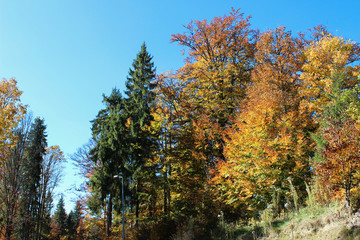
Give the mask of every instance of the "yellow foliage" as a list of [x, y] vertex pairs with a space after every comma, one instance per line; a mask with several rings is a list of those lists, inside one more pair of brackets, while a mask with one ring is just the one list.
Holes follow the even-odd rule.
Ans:
[[303, 65], [303, 72], [300, 78], [303, 82], [301, 88], [301, 94], [305, 99], [304, 104], [308, 106], [311, 112], [316, 112], [318, 116], [323, 110], [323, 108], [329, 100], [329, 94], [331, 94], [332, 84], [333, 82], [332, 77], [336, 72], [343, 74], [346, 76], [344, 80], [345, 87], [352, 87], [359, 82], [360, 67], [359, 65], [353, 66], [352, 63], [356, 61], [360, 60], [360, 50], [357, 44], [351, 41], [347, 41], [340, 37], [336, 37], [329, 34], [322, 37], [318, 42], [314, 42], [305, 50], [304, 55], [307, 62]]
[[0, 85], [0, 167], [6, 159], [6, 153], [8, 149], [12, 147], [15, 143], [16, 139], [13, 131], [16, 127], [26, 111], [26, 106], [20, 103], [20, 97], [23, 92], [19, 91], [16, 85], [17, 83], [15, 79], [11, 79], [7, 80], [2, 78]]
[[302, 51], [301, 39], [293, 38], [289, 32], [285, 32], [283, 27], [275, 30], [264, 33], [257, 45], [258, 49], [255, 55], [258, 61], [254, 68], [252, 76], [252, 84], [247, 91], [247, 104], [236, 118], [234, 126], [228, 130], [224, 154], [227, 160], [216, 166], [217, 175], [213, 179], [214, 183], [222, 186], [220, 198], [227, 204], [236, 205], [245, 202], [249, 210], [260, 210], [265, 208], [270, 202], [275, 191], [281, 191], [282, 197], [291, 196], [291, 190], [288, 183], [289, 177], [300, 186], [309, 175], [308, 159], [311, 146], [311, 141], [304, 131], [312, 125], [309, 113], [300, 108], [300, 98], [298, 90], [298, 73], [301, 69], [302, 63], [299, 57]]

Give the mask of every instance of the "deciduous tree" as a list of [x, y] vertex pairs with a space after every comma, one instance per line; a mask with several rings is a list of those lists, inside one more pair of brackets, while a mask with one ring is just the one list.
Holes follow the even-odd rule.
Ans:
[[22, 118], [26, 111], [26, 106], [20, 102], [20, 97], [22, 93], [17, 87], [17, 83], [15, 79], [11, 79], [7, 80], [3, 78], [0, 83], [0, 166], [3, 164], [7, 157], [9, 148], [16, 144], [16, 135], [14, 130]]
[[347, 41], [343, 38], [334, 36], [330, 34], [325, 34], [317, 41], [312, 42], [309, 47], [308, 46], [304, 52], [304, 56], [306, 61], [302, 68], [303, 72], [301, 75], [301, 94], [304, 100], [302, 104], [308, 107], [309, 111], [313, 113], [315, 117], [320, 116], [323, 109], [329, 101], [329, 97], [332, 93], [332, 77], [337, 71], [345, 76], [343, 83], [345, 87], [353, 87], [354, 85], [359, 83], [358, 75], [360, 74], [360, 67], [359, 63], [360, 57], [360, 46], [356, 43], [351, 41]]
[[249, 210], [256, 212], [263, 209], [270, 204], [273, 194], [279, 194], [283, 201], [291, 199], [288, 179], [294, 182], [299, 190], [305, 190], [305, 181], [309, 176], [309, 168], [308, 159], [311, 153], [311, 143], [308, 131], [312, 126], [310, 115], [300, 107], [300, 96], [298, 90], [299, 72], [303, 63], [300, 57], [305, 45], [302, 35], [295, 37], [283, 28], [278, 28], [262, 34], [257, 46], [256, 58], [257, 62], [252, 75], [252, 83], [247, 92], [247, 105], [237, 117], [234, 127], [230, 128], [228, 132], [227, 144], [225, 151], [226, 161], [220, 162], [216, 169], [218, 174], [214, 177], [215, 183], [219, 184], [221, 198], [229, 205], [238, 206], [245, 202]]
[[27, 148], [28, 141], [28, 136], [32, 120], [31, 115], [26, 115], [21, 121], [19, 125], [15, 131], [16, 135], [16, 145], [11, 150], [6, 162], [0, 168], [0, 214], [2, 221], [0, 224], [0, 233], [2, 237], [0, 237], [9, 240], [13, 237], [17, 228], [17, 219], [19, 212], [22, 194], [22, 164], [25, 159], [25, 152]]
[[244, 17], [244, 15], [237, 10], [232, 9], [229, 15], [222, 17], [216, 17], [211, 21], [193, 21], [185, 27], [187, 32], [180, 34], [176, 34], [172, 36], [172, 41], [186, 48], [188, 52], [184, 67], [180, 68], [174, 76], [178, 79], [183, 82], [184, 87], [183, 91], [188, 95], [182, 101], [186, 102], [186, 109], [191, 116], [191, 120], [196, 141], [196, 151], [202, 154], [208, 165], [212, 165], [216, 158], [223, 159], [223, 135], [225, 128], [231, 124], [231, 118], [240, 106], [240, 101], [245, 97], [245, 90], [250, 80], [250, 75], [254, 62], [254, 54], [255, 44], [257, 37], [257, 31], [250, 29], [249, 17]]
[[314, 135], [317, 145], [317, 153], [314, 166], [316, 175], [320, 178], [321, 183], [328, 186], [333, 190], [334, 196], [341, 195], [350, 207], [352, 191], [359, 191], [358, 186], [360, 182], [360, 127], [358, 114], [360, 110], [360, 101], [359, 96], [360, 90], [358, 85], [356, 88], [348, 89], [344, 88], [343, 80], [347, 78], [344, 73], [335, 72], [334, 76], [330, 79], [333, 81], [331, 95], [328, 96], [329, 100], [328, 104], [324, 106], [320, 121], [320, 126], [317, 135]]

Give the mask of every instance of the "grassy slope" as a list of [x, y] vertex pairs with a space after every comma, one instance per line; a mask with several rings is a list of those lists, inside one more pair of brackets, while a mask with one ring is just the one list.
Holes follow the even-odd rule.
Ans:
[[215, 239], [243, 239], [248, 240], [257, 239], [255, 240], [274, 239], [292, 240], [299, 239], [329, 240], [342, 239], [347, 240], [358, 239], [360, 240], [360, 213], [349, 214], [347, 209], [338, 204], [333, 204], [327, 207], [317, 206], [311, 208], [307, 207], [302, 209], [297, 213], [289, 213], [281, 218], [271, 221], [263, 220], [263, 221], [244, 226], [239, 224], [226, 224], [224, 223], [219, 226], [222, 231], [214, 232], [213, 237]]
[[349, 214], [347, 209], [338, 204], [334, 204], [333, 206], [327, 207], [305, 208], [300, 210], [298, 214], [294, 215], [287, 220], [284, 220], [280, 226], [273, 226], [268, 228], [267, 235], [264, 239], [324, 239], [330, 240], [335, 239], [360, 239], [360, 217], [359, 213], [351, 215]]

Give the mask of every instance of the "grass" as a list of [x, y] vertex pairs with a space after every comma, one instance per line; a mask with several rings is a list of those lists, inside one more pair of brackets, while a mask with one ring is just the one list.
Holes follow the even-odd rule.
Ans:
[[294, 211], [290, 212], [270, 221], [267, 219], [262, 219], [259, 221], [253, 221], [247, 224], [239, 223], [227, 223], [220, 221], [218, 228], [213, 229], [211, 239], [228, 240], [237, 240], [241, 239], [246, 240], [262, 240], [266, 239], [283, 240], [310, 239], [319, 240], [326, 239], [330, 240], [341, 239], [347, 240], [354, 239], [360, 239], [360, 212], [350, 216], [348, 212], [339, 202], [335, 202], [327, 206], [314, 205], [310, 207], [300, 208], [298, 212]]

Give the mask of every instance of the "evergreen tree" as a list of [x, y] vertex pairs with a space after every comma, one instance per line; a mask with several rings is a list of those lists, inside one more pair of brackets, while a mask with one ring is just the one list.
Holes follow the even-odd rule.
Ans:
[[147, 53], [145, 44], [143, 44], [141, 50], [129, 71], [129, 76], [126, 83], [127, 91], [125, 92], [128, 97], [123, 99], [118, 89], [114, 89], [109, 97], [105, 96], [103, 101], [106, 107], [98, 113], [97, 117], [92, 122], [92, 129], [93, 137], [96, 143], [90, 152], [92, 160], [96, 165], [90, 181], [92, 195], [88, 203], [91, 210], [97, 213], [106, 205], [106, 234], [108, 237], [111, 233], [112, 215], [113, 204], [118, 212], [120, 212], [121, 206], [121, 181], [115, 179], [117, 175], [123, 177], [126, 199], [130, 201], [128, 205], [131, 210], [135, 210], [137, 220], [139, 216], [140, 196], [142, 186], [141, 179], [144, 178], [143, 173], [145, 160], [150, 157], [155, 147], [155, 141], [150, 130], [150, 123], [152, 119], [151, 112], [151, 108], [155, 97], [152, 91], [154, 87], [152, 82], [155, 77], [155, 71], [151, 56]]
[[47, 136], [45, 131], [46, 127], [43, 119], [36, 118], [29, 133], [29, 146], [24, 157], [26, 158], [23, 164], [23, 191], [21, 215], [23, 219], [20, 219], [19, 235], [21, 239], [29, 239], [36, 238], [37, 228], [40, 223], [39, 214], [40, 196], [39, 191], [42, 167], [42, 163], [44, 159], [44, 155], [46, 152], [47, 142], [46, 138]]
[[77, 228], [79, 227], [81, 215], [81, 207], [78, 202], [75, 207], [75, 210], [70, 212], [66, 220], [66, 227], [68, 231], [68, 237], [71, 239], [75, 239], [75, 238], [77, 234]]
[[124, 102], [118, 89], [114, 89], [109, 97], [104, 96], [105, 109], [101, 110], [93, 122], [92, 130], [96, 145], [91, 151], [92, 159], [97, 165], [96, 167], [90, 183], [91, 184], [93, 193], [92, 198], [89, 203], [90, 209], [96, 212], [100, 209], [100, 205], [105, 204], [103, 200], [107, 199], [107, 211], [106, 230], [108, 237], [110, 233], [112, 217], [113, 200], [114, 196], [120, 196], [119, 189], [121, 189], [120, 182], [115, 180], [115, 175], [122, 174], [124, 177], [129, 176], [125, 168], [128, 150], [127, 131], [126, 125], [127, 115], [125, 111]]
[[144, 43], [141, 48], [129, 71], [129, 75], [126, 84], [127, 89], [125, 92], [128, 97], [125, 102], [125, 106], [129, 121], [130, 133], [129, 141], [131, 145], [129, 151], [129, 167], [132, 176], [133, 202], [135, 205], [136, 224], [139, 216], [139, 209], [141, 201], [140, 196], [143, 190], [142, 187], [143, 184], [141, 180], [144, 169], [145, 160], [150, 157], [155, 148], [155, 141], [153, 135], [149, 129], [152, 118], [151, 112], [151, 108], [155, 98], [154, 92], [152, 91], [155, 87], [153, 81], [155, 77], [155, 70], [151, 55], [147, 51], [145, 43]]
[[57, 205], [57, 207], [54, 216], [54, 220], [56, 224], [60, 234], [60, 236], [64, 236], [66, 234], [67, 220], [67, 215], [64, 206], [64, 200], [62, 194], [61, 197]]

